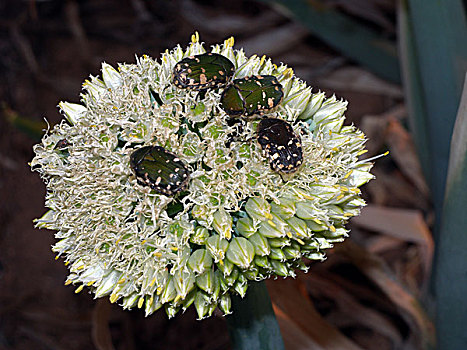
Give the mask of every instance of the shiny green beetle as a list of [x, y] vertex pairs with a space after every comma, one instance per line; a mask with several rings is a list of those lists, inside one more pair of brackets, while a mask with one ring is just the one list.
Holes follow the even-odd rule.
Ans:
[[173, 84], [179, 88], [195, 90], [202, 90], [210, 88], [216, 88], [221, 87], [228, 83], [234, 72], [234, 64], [225, 56], [215, 53], [204, 53], [206, 54], [197, 55], [184, 58], [175, 65], [173, 72]]
[[139, 184], [150, 187], [160, 193], [169, 196], [173, 196], [182, 190], [188, 182], [190, 173], [187, 168], [181, 160], [174, 154], [159, 146], [147, 146], [138, 149], [131, 154], [130, 159], [130, 165], [135, 174]]
[[282, 86], [274, 76], [270, 75], [258, 75], [256, 76], [251, 76], [240, 79], [235, 79], [223, 92], [220, 101], [221, 108], [230, 116], [251, 116], [256, 114], [261, 115], [277, 107], [282, 101], [284, 94]]

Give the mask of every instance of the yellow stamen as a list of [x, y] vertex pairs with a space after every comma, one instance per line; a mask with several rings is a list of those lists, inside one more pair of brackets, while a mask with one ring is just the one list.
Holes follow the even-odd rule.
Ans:
[[344, 177], [344, 179], [346, 179], [352, 174], [353, 170], [350, 170]]
[[368, 150], [364, 149], [366, 150], [362, 150], [357, 153], [357, 156], [359, 156], [368, 152]]
[[118, 300], [119, 296], [117, 294], [113, 293], [112, 293], [110, 297], [110, 299], [109, 297], [111, 303], [115, 303]]
[[84, 285], [80, 285], [75, 291], [76, 294], [80, 293], [83, 289], [84, 287]]
[[140, 308], [142, 307], [145, 299], [144, 300], [144, 296], [141, 296], [139, 300], [138, 301], [137, 307]]

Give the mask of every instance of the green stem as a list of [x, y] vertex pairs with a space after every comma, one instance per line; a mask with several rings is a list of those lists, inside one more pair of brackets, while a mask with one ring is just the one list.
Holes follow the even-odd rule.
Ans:
[[268, 292], [264, 280], [263, 282], [251, 283], [249, 287], [245, 298], [236, 297], [232, 298], [232, 306], [233, 314], [226, 317], [228, 325], [233, 350], [283, 350], [284, 346], [279, 327], [273, 310]]

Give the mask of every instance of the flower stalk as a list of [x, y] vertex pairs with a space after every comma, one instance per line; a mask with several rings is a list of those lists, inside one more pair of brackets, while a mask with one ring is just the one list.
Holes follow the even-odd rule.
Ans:
[[269, 295], [266, 287], [265, 282], [254, 282], [249, 288], [247, 296], [243, 299], [236, 297], [232, 299], [232, 307], [234, 312], [226, 317], [232, 346], [232, 350], [260, 349], [265, 350], [284, 350], [284, 345], [278, 324], [271, 304]]

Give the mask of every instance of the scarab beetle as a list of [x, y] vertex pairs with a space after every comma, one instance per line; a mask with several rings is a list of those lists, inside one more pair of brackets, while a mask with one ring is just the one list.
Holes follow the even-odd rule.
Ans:
[[220, 101], [221, 108], [230, 116], [249, 116], [257, 114], [261, 115], [271, 110], [279, 105], [283, 98], [284, 94], [282, 86], [274, 76], [270, 75], [256, 75], [234, 80], [230, 85], [226, 87], [222, 94]]
[[198, 90], [202, 90], [210, 88], [216, 88], [221, 87], [228, 83], [234, 72], [234, 64], [225, 56], [215, 53], [205, 53], [203, 54], [187, 57], [178, 62], [175, 66], [173, 72], [173, 83], [179, 88]]
[[291, 125], [282, 119], [272, 118], [267, 118], [260, 121], [257, 130], [257, 139], [269, 162], [271, 169], [280, 173], [292, 173], [296, 171], [303, 162], [303, 154], [300, 136], [295, 133]]
[[160, 193], [168, 196], [172, 196], [176, 194], [184, 188], [188, 182], [190, 173], [187, 168], [181, 160], [174, 154], [159, 146], [147, 146], [138, 149], [131, 154], [130, 159], [130, 164], [136, 176], [138, 183], [142, 185], [148, 186]]

